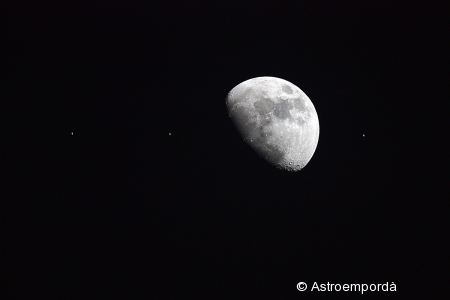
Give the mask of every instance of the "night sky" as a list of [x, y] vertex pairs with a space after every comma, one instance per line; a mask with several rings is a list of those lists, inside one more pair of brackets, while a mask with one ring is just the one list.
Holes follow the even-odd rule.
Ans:
[[[396, 283], [398, 292], [370, 292], [376, 296], [397, 298], [408, 293], [431, 295], [442, 287], [437, 276], [444, 244], [448, 237], [446, 217], [449, 177], [445, 162], [448, 119], [443, 113], [448, 107], [448, 49], [448, 12], [441, 1], [396, 3], [379, 1], [371, 3], [332, 1], [279, 1], [270, 5], [263, 1], [220, 5], [215, 1], [186, 1], [182, 3], [168, 0], [156, 6], [148, 1], [129, 4], [115, 0], [106, 5], [82, 3], [5, 4], [2, 15], [4, 99], [2, 112], [7, 112], [4, 149], [6, 153], [5, 197], [2, 221], [6, 226], [6, 291], [16, 295], [85, 295], [81, 299], [124, 292], [128, 299], [170, 299], [179, 295], [201, 299], [296, 299], [300, 297], [361, 296], [356, 292], [298, 292], [296, 283]], [[320, 136], [316, 152], [306, 167], [297, 173], [278, 170], [262, 159], [243, 141], [227, 114], [225, 99], [229, 91], [241, 82], [261, 75], [286, 79], [301, 88], [313, 102], [319, 116]]]

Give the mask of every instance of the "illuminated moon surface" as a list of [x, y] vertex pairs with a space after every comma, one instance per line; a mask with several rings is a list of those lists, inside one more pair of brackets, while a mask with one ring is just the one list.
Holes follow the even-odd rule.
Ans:
[[229, 115], [242, 137], [259, 155], [271, 164], [281, 169], [292, 171], [298, 171], [305, 167], [312, 157], [317, 147], [319, 136], [319, 122], [317, 113], [313, 104], [307, 95], [295, 85], [283, 79], [272, 77], [257, 77], [243, 82], [232, 89], [227, 96], [226, 103]]

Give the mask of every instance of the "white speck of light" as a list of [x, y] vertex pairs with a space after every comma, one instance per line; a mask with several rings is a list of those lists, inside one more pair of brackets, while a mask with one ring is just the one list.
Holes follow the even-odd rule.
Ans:
[[169, 137], [171, 135], [170, 131], [169, 133]]
[[365, 134], [363, 134], [363, 137], [365, 137]]
[[73, 132], [71, 132], [71, 135], [73, 135]]

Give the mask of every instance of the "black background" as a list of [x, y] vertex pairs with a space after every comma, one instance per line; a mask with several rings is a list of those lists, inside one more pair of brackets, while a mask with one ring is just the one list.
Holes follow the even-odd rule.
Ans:
[[[397, 297], [406, 293], [431, 295], [444, 285], [437, 275], [447, 234], [445, 213], [448, 197], [445, 141], [448, 75], [445, 71], [448, 53], [448, 11], [442, 1], [404, 2], [279, 1], [275, 3], [242, 1], [224, 4], [213, 1], [166, 1], [162, 3], [113, 1], [105, 5], [70, 1], [58, 4], [48, 1], [38, 5], [24, 2], [3, 5], [3, 60], [6, 122], [4, 145], [7, 171], [4, 181], [9, 195], [3, 198], [5, 263], [3, 284], [10, 295], [81, 295], [83, 300], [124, 292], [128, 299], [166, 299], [180, 295], [209, 299], [254, 297], [266, 299], [352, 296], [361, 297], [357, 292], [297, 292], [295, 283], [396, 283], [398, 293], [372, 292], [377, 297]], [[307, 166], [295, 174], [275, 169], [260, 158], [243, 142], [227, 115], [225, 100], [227, 93], [240, 82], [258, 76], [274, 76], [293, 82], [310, 97], [319, 115], [320, 135], [317, 150]]]

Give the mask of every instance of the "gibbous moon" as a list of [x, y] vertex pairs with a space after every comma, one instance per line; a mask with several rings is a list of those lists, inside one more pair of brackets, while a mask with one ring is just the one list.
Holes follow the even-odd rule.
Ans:
[[243, 82], [232, 89], [227, 96], [226, 103], [229, 115], [238, 130], [246, 142], [262, 157], [271, 164], [278, 168], [290, 171], [298, 171], [305, 167], [312, 157], [317, 147], [319, 136], [319, 122], [317, 113], [313, 104], [306, 94], [295, 85], [285, 80], [274, 77], [257, 77]]

